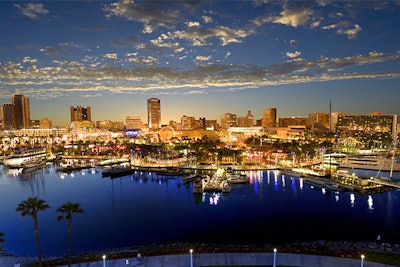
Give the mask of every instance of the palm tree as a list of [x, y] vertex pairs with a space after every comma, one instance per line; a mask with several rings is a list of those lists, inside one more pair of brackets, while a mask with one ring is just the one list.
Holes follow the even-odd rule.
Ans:
[[0, 232], [0, 243], [4, 243], [6, 240], [4, 237], [4, 233], [2, 232]]
[[58, 221], [65, 219], [68, 221], [68, 266], [71, 266], [71, 232], [72, 218], [72, 214], [77, 214], [82, 213], [85, 211], [81, 208], [79, 203], [76, 203], [66, 202], [59, 208], [57, 210], [60, 214], [57, 218]]
[[36, 239], [36, 243], [38, 252], [39, 266], [42, 267], [42, 257], [41, 252], [39, 235], [38, 218], [38, 211], [42, 211], [47, 209], [51, 207], [43, 200], [36, 197], [29, 197], [28, 199], [23, 201], [17, 206], [16, 211], [21, 213], [22, 218], [23, 217], [27, 216], [27, 215], [32, 217], [34, 221], [34, 228]]

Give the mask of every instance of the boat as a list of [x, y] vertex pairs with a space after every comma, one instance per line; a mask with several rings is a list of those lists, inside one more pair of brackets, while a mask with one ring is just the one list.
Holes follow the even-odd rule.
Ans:
[[115, 178], [128, 175], [134, 173], [135, 170], [129, 167], [117, 166], [119, 167], [114, 167], [106, 169], [103, 169], [102, 174], [103, 179], [105, 177]]
[[329, 177], [329, 170], [315, 166], [312, 168], [292, 168], [292, 172], [296, 173], [302, 177], [313, 177], [324, 178]]
[[242, 184], [247, 183], [249, 182], [249, 178], [245, 175], [229, 173], [226, 174], [226, 179], [228, 183], [233, 184]]
[[325, 154], [323, 160], [322, 164], [333, 165], [340, 165], [343, 160], [347, 157], [347, 155], [343, 153], [332, 153], [328, 154]]
[[204, 189], [204, 183], [202, 178], [198, 178], [194, 180], [193, 185], [193, 192], [194, 194], [198, 194], [203, 193]]
[[195, 180], [199, 175], [199, 173], [195, 172], [194, 173], [188, 174], [183, 176], [182, 179], [184, 183], [188, 183]]
[[47, 154], [45, 149], [36, 149], [32, 150], [16, 151], [9, 157], [4, 159], [3, 164], [9, 168], [22, 168], [24, 163], [32, 162], [32, 161], [45, 159], [47, 158]]
[[46, 159], [37, 159], [39, 160], [26, 161], [21, 164], [23, 174], [24, 173], [32, 172], [45, 166], [47, 161]]
[[396, 171], [396, 172], [400, 171], [400, 159], [394, 159], [390, 157], [375, 155], [359, 155], [357, 156], [349, 156], [340, 163], [340, 168], [357, 169], [371, 170], [382, 171]]

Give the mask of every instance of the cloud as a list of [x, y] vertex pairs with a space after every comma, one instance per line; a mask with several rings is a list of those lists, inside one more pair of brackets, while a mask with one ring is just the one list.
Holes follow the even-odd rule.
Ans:
[[[167, 92], [178, 89], [182, 93], [187, 93], [191, 91], [199, 91], [229, 88], [234, 91], [240, 88], [248, 88], [292, 84], [350, 79], [381, 79], [400, 78], [400, 71], [366, 71], [365, 66], [400, 62], [400, 53], [389, 54], [375, 51], [369, 53], [337, 58], [322, 57], [312, 60], [297, 58], [278, 64], [267, 66], [259, 66], [248, 64], [199, 64], [189, 68], [164, 67], [157, 64], [157, 59], [149, 56], [140, 56], [136, 52], [127, 54], [126, 62], [143, 63], [143, 65], [130, 68], [120, 66], [118, 67], [105, 64], [93, 64], [93, 62], [61, 61], [53, 61], [51, 65], [46, 65], [42, 62], [37, 62], [26, 56], [19, 62], [12, 62], [0, 63], [0, 91], [9, 91], [22, 90], [31, 92], [34, 97], [47, 98], [66, 95], [76, 92], [80, 92], [84, 95], [89, 94], [95, 94], [101, 91], [109, 91], [115, 93], [158, 91]], [[205, 61], [211, 60], [211, 56], [197, 56], [197, 60]], [[107, 58], [117, 58], [117, 53], [110, 53]]]
[[308, 24], [311, 20], [314, 14], [314, 11], [311, 6], [308, 2], [301, 2], [302, 4], [298, 6], [289, 8], [290, 7], [284, 7], [284, 9], [279, 16], [275, 16], [271, 15], [261, 16], [253, 20], [253, 22], [256, 26], [260, 26], [266, 23], [272, 23], [281, 24], [289, 26], [296, 27]]
[[115, 53], [106, 53], [108, 54], [104, 54], [103, 57], [109, 59], [118, 59], [118, 55]]
[[287, 51], [286, 56], [290, 58], [295, 58], [301, 55], [301, 52], [297, 51], [293, 52], [288, 52]]
[[199, 24], [201, 23], [197, 22], [190, 21], [186, 23], [188, 27], [198, 27], [201, 25]]
[[196, 56], [196, 60], [203, 61], [207, 61], [213, 58], [210, 56]]
[[348, 39], [353, 39], [357, 37], [358, 33], [362, 30], [360, 26], [357, 24], [355, 24], [353, 28], [349, 29], [339, 29], [336, 31], [338, 34], [342, 34], [347, 35]]
[[203, 21], [207, 24], [213, 22], [213, 19], [209, 16], [203, 15], [205, 16], [202, 16]]
[[212, 44], [210, 39], [214, 38], [218, 38], [222, 44], [224, 46], [231, 43], [240, 43], [242, 39], [246, 37], [252, 33], [243, 29], [234, 29], [224, 26], [218, 26], [211, 28], [199, 28], [191, 29], [188, 31], [176, 31], [173, 35], [177, 38], [189, 40], [193, 45], [198, 46], [208, 45]]
[[140, 4], [133, 1], [121, 0], [106, 7], [103, 9], [108, 12], [106, 16], [110, 18], [110, 17], [115, 16], [122, 17], [128, 20], [132, 21], [136, 21], [140, 22], [144, 24], [144, 33], [151, 33], [159, 27], [165, 27], [167, 28], [176, 23], [179, 22], [180, 17], [180, 13], [172, 8], [161, 9], [159, 5], [163, 3], [159, 2], [154, 2], [150, 1], [141, 3]]
[[25, 6], [22, 6], [18, 4], [14, 4], [15, 7], [24, 15], [32, 19], [39, 19], [39, 15], [45, 15], [49, 13], [49, 10], [46, 10], [42, 4], [27, 3], [29, 4], [25, 4]]

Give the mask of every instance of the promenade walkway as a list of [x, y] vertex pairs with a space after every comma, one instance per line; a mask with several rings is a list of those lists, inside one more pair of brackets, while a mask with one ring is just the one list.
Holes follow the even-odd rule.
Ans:
[[[276, 258], [276, 266], [316, 267], [320, 266], [327, 267], [358, 267], [362, 266], [367, 267], [393, 267], [395, 266], [370, 262], [366, 259], [361, 266], [361, 260], [323, 256], [319, 256], [302, 254], [293, 254], [277, 253]], [[88, 262], [77, 264], [73, 264], [72, 267], [158, 267], [191, 267], [191, 258], [190, 254], [181, 254], [179, 255], [171, 255], [144, 257], [139, 262], [136, 258], [109, 260], [104, 260], [100, 259], [96, 262]], [[193, 254], [192, 259], [193, 267], [208, 266], [245, 265], [262, 265], [273, 266], [274, 256], [272, 253], [211, 253], [209, 254]], [[24, 263], [13, 257], [0, 257], [0, 267], [14, 267], [15, 263], [21, 262], [21, 267], [26, 267]]]

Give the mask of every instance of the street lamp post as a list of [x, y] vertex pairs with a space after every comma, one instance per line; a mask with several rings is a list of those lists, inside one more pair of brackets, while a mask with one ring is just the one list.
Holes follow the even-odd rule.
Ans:
[[193, 249], [190, 249], [190, 267], [193, 267]]
[[363, 267], [364, 264], [364, 260], [365, 256], [363, 255], [361, 255], [361, 265], [359, 266]]
[[105, 264], [106, 255], [104, 255], [102, 256], [103, 262], [103, 267], [107, 266]]
[[276, 267], [276, 256], [277, 250], [275, 247], [273, 251], [274, 252], [273, 259], [273, 267]]

